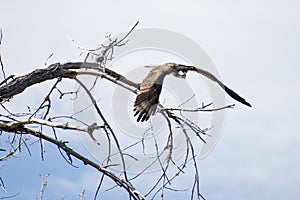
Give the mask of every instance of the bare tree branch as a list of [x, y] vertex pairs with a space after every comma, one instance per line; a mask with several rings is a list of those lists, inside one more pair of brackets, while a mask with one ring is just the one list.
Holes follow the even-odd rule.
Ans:
[[[1, 51], [0, 54], [0, 65], [2, 72], [4, 80], [5, 78], [6, 80], [6, 75], [4, 69], [3, 60], [2, 62]], [[3, 32], [1, 26], [0, 29], [0, 49], [1, 47], [3, 36]]]
[[[28, 138], [36, 138], [40, 145], [42, 159], [44, 159], [44, 140], [56, 146], [64, 159], [71, 165], [76, 167], [73, 163], [74, 158], [95, 169], [101, 173], [99, 183], [93, 199], [96, 199], [106, 176], [116, 184], [106, 190], [110, 190], [118, 186], [124, 188], [129, 195], [129, 199], [139, 200], [148, 198], [155, 199], [159, 194], [162, 200], [168, 191], [177, 192], [191, 191], [191, 199], [204, 199], [200, 191], [200, 180], [197, 159], [197, 153], [189, 133], [195, 134], [198, 141], [205, 143], [204, 136], [208, 136], [208, 128], [202, 128], [184, 115], [188, 112], [213, 112], [234, 107], [234, 104], [216, 108], [210, 108], [212, 103], [189, 109], [182, 108], [193, 96], [175, 108], [166, 108], [160, 103], [158, 113], [163, 116], [167, 125], [166, 135], [168, 139], [159, 147], [160, 142], [150, 128], [144, 132], [143, 138], [124, 147], [107, 116], [102, 112], [99, 101], [91, 92], [98, 79], [104, 79], [129, 91], [134, 94], [138, 93], [141, 84], [130, 80], [112, 69], [106, 68], [107, 61], [113, 60], [114, 48], [124, 46], [128, 41], [128, 35], [137, 27], [138, 21], [123, 38], [118, 39], [107, 36], [108, 44], [103, 44], [98, 48], [90, 50], [76, 46], [81, 50], [87, 53], [85, 60], [81, 62], [55, 63], [41, 69], [37, 69], [27, 74], [20, 76], [11, 75], [6, 78], [0, 53], [0, 63], [4, 79], [0, 84], [0, 108], [5, 112], [0, 114], [0, 133], [8, 134], [12, 136], [8, 153], [0, 158], [0, 161], [4, 161], [14, 156], [24, 145], [30, 152], [26, 142]], [[97, 130], [101, 130], [105, 134], [108, 145], [107, 156], [101, 164], [97, 163], [71, 148], [67, 141], [59, 140], [59, 132], [70, 134], [73, 132], [88, 133], [95, 143], [100, 144], [92, 134]], [[13, 113], [8, 105], [11, 99], [38, 84], [53, 80], [46, 94], [37, 107], [29, 107], [27, 112]], [[58, 116], [52, 114], [55, 105], [53, 97], [56, 91], [60, 100], [66, 95], [75, 95], [75, 100], [81, 88], [87, 94], [90, 104], [70, 115], [64, 113]], [[128, 158], [138, 162], [137, 156], [129, 154], [127, 150], [140, 145], [142, 152], [146, 154], [145, 140], [150, 136], [156, 150], [152, 162], [143, 167], [137, 174], [132, 175], [127, 172], [128, 168], [126, 162]], [[140, 178], [155, 164], [159, 165], [160, 172], [157, 179], [153, 181], [144, 194], [133, 185], [135, 179]], [[185, 138], [183, 158], [177, 161], [174, 157], [176, 148], [175, 141], [175, 129], [180, 129], [180, 134]], [[186, 173], [194, 173], [194, 178], [190, 187], [179, 189], [172, 185], [173, 181]], [[101, 122], [89, 122], [75, 118], [88, 109], [93, 109]], [[66, 92], [60, 88], [66, 78], [79, 84], [79, 88]], [[92, 86], [87, 86], [80, 80], [80, 76], [90, 76], [94, 81]], [[42, 200], [47, 183], [42, 176], [43, 182], [40, 191], [40, 199]], [[115, 165], [121, 165], [122, 169], [119, 176], [111, 170]], [[120, 163], [112, 163], [113, 156], [118, 156]], [[0, 187], [6, 192], [4, 184], [0, 176]], [[85, 199], [85, 189], [80, 194], [80, 199]], [[191, 172], [186, 171], [188, 165], [193, 167]], [[117, 148], [116, 153], [111, 149], [114, 144]], [[91, 55], [96, 57], [91, 61], [87, 59]], [[3, 34], [0, 29], [0, 46]], [[7, 150], [1, 147], [0, 152]], [[171, 166], [175, 171], [170, 170]]]
[[80, 160], [85, 164], [83, 165], [89, 165], [109, 177], [114, 181], [121, 187], [125, 188], [132, 198], [139, 200], [142, 199], [146, 199], [142, 196], [138, 196], [136, 189], [133, 187], [131, 183], [121, 178], [105, 168], [101, 167], [101, 166], [75, 151], [66, 145], [66, 142], [56, 140], [38, 131], [33, 130], [25, 127], [21, 125], [22, 126], [16, 126], [10, 127], [4, 124], [5, 123], [0, 123], [0, 129], [9, 132], [13, 132], [19, 134], [29, 134], [38, 138], [40, 138], [51, 143], [55, 145], [64, 151], [67, 155], [72, 156]]

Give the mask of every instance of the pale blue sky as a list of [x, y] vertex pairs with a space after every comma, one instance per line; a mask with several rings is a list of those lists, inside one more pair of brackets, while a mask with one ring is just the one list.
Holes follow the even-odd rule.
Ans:
[[[107, 33], [118, 34], [128, 30], [136, 21], [140, 21], [139, 28], [157, 28], [168, 29], [185, 35], [200, 45], [213, 61], [222, 79], [249, 100], [254, 107], [250, 109], [238, 104], [235, 109], [227, 111], [222, 136], [214, 149], [206, 158], [199, 161], [202, 193], [208, 200], [214, 199], [298, 199], [300, 182], [299, 167], [300, 138], [298, 128], [300, 110], [299, 106], [300, 98], [298, 87], [300, 83], [298, 76], [300, 60], [300, 39], [300, 2], [291, 0], [285, 1], [249, 1], [217, 0], [197, 1], [102, 1], [89, 0], [85, 1], [33, 1], [1, 0], [0, 5], [0, 25], [4, 33], [1, 51], [7, 74], [23, 74], [43, 65], [49, 54], [55, 54], [48, 62], [79, 60], [79, 52], [67, 37], [70, 37], [83, 47], [93, 47], [102, 42]], [[66, 164], [53, 146], [47, 144], [46, 149], [45, 162], [41, 161], [39, 147], [34, 145], [31, 158], [24, 151], [18, 158], [9, 160], [5, 165], [0, 167], [0, 175], [5, 181], [7, 189], [11, 194], [21, 191], [19, 199], [33, 199], [38, 195], [41, 181], [39, 174], [51, 173], [45, 199], [59, 199], [63, 194], [69, 199], [76, 199], [82, 188], [87, 190], [87, 200], [93, 196], [99, 178], [95, 172], [77, 162], [80, 169], [73, 168]], [[102, 199], [113, 199], [115, 192], [106, 192]], [[233, 102], [228, 97], [226, 102]], [[177, 194], [177, 199], [184, 198]]]

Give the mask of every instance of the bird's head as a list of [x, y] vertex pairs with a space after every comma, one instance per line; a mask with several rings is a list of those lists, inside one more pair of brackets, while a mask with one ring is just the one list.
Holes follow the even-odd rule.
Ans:
[[184, 67], [182, 66], [185, 66], [180, 64], [174, 63], [169, 63], [165, 64], [172, 68], [172, 73], [171, 71], [172, 75], [173, 75], [178, 78], [182, 78], [184, 79], [186, 78], [186, 74], [188, 70]]

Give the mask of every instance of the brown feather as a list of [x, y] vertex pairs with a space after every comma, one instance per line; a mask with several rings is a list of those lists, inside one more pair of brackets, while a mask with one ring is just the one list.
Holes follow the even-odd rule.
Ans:
[[135, 113], [134, 116], [138, 116], [137, 121], [147, 121], [150, 117], [151, 115], [155, 114], [156, 109], [159, 102], [159, 96], [161, 92], [162, 88], [163, 81], [165, 76], [170, 73], [174, 71], [175, 70], [171, 68], [171, 64], [164, 64], [166, 65], [157, 66], [152, 69], [145, 78], [140, 85], [139, 91], [134, 104], [134, 109]]
[[151, 84], [151, 87], [149, 87], [143, 88], [144, 85], [141, 85], [141, 89], [138, 93], [134, 106], [134, 110], [135, 112], [134, 116], [139, 115], [137, 121], [147, 121], [150, 117], [151, 113], [152, 115], [155, 113], [157, 106], [157, 105], [159, 102], [159, 96], [161, 92], [162, 85], [158, 84]]
[[[166, 75], [172, 73], [176, 76], [180, 78], [185, 78], [185, 73], [189, 71], [193, 71], [203, 75], [209, 79], [213, 81], [218, 83], [226, 92], [229, 95], [234, 99], [250, 107], [251, 106], [247, 101], [225, 85], [211, 73], [202, 69], [192, 66], [188, 66], [179, 64], [171, 63], [165, 63], [167, 64], [157, 66], [152, 69], [145, 78], [140, 85], [139, 91], [134, 104], [134, 109], [135, 113], [134, 116], [138, 116], [137, 121], [147, 121], [151, 115], [155, 114], [156, 109], [159, 102], [159, 96], [161, 92], [162, 88], [163, 81]], [[178, 72], [183, 72], [184, 74], [182, 75]]]

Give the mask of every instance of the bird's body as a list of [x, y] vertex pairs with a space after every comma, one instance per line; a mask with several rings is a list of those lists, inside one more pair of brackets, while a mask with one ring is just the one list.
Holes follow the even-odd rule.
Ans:
[[138, 93], [134, 105], [135, 116], [138, 115], [137, 121], [146, 121], [155, 113], [157, 106], [159, 102], [159, 96], [161, 92], [163, 83], [165, 76], [172, 73], [175, 76], [181, 78], [185, 78], [185, 74], [189, 71], [194, 71], [205, 76], [211, 80], [217, 82], [226, 92], [228, 94], [233, 98], [238, 101], [250, 107], [252, 106], [236, 93], [232, 90], [226, 86], [211, 73], [202, 69], [192, 66], [188, 66], [180, 64], [172, 63], [167, 63], [163, 65], [156, 66], [152, 69], [144, 79], [140, 85]]

